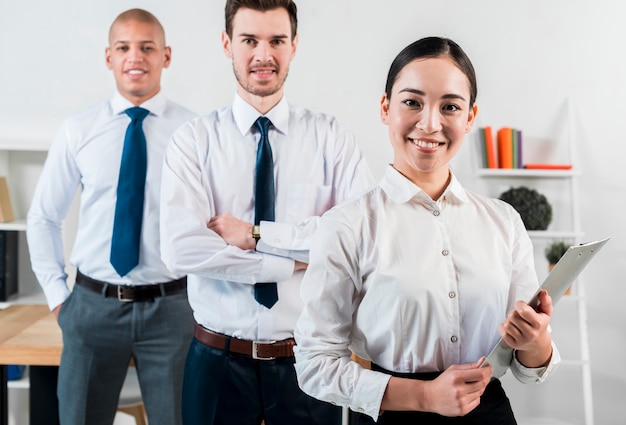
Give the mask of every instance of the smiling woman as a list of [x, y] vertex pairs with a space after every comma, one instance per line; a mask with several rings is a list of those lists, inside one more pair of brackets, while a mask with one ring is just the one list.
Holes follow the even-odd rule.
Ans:
[[415, 184], [421, 187], [434, 199], [438, 198], [449, 181], [449, 173], [448, 164], [461, 147], [465, 134], [471, 130], [478, 107], [470, 101], [470, 84], [466, 76], [453, 60], [446, 56], [413, 60], [398, 73], [390, 93], [384, 95], [381, 105], [381, 119], [389, 128], [389, 135], [394, 152], [394, 168]]
[[[519, 215], [509, 204], [466, 191], [448, 167], [474, 122], [478, 109], [475, 100], [477, 92], [473, 66], [461, 48], [453, 40], [431, 37], [412, 42], [394, 59], [380, 107], [381, 122], [386, 123], [395, 158], [380, 183], [362, 196], [328, 211], [323, 217], [311, 247], [309, 264], [301, 292], [306, 305], [296, 327], [296, 369], [301, 387], [315, 398], [350, 407], [356, 414], [352, 423], [393, 425], [406, 423], [459, 424], [516, 424], [515, 418], [499, 380], [491, 377], [492, 367], [480, 365], [500, 336], [517, 352], [510, 369], [519, 380], [526, 383], [544, 381], [560, 360], [547, 329], [553, 309], [548, 294], [541, 293], [541, 306], [537, 312], [520, 300], [529, 299], [538, 286], [533, 263], [532, 246]], [[371, 371], [350, 360], [351, 353], [372, 362]]]

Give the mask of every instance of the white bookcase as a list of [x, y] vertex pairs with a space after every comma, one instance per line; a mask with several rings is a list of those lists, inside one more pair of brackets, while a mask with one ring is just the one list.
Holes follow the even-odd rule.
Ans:
[[[564, 374], [571, 374], [573, 370], [579, 369], [582, 391], [580, 404], [572, 401], [576, 399], [570, 387], [566, 394], [559, 393], [557, 399], [562, 401], [564, 395], [571, 397], [563, 411], [574, 411], [580, 405], [584, 409], [576, 417], [584, 418], [584, 422], [566, 422], [576, 424], [593, 425], [593, 406], [590, 363], [587, 310], [584, 279], [581, 275], [574, 284], [572, 294], [561, 299], [554, 312], [552, 329], [555, 341], [560, 348], [563, 361], [553, 380]], [[554, 230], [538, 231], [529, 231], [535, 250], [535, 262], [540, 283], [548, 273], [548, 264], [544, 257], [544, 250], [547, 244], [554, 240], [563, 240], [571, 244], [583, 242], [584, 232], [580, 229], [577, 179], [578, 175], [576, 171], [533, 170], [510, 169], [478, 170], [479, 177], [490, 180], [488, 184], [497, 188], [501, 194], [507, 187], [515, 186], [540, 187], [539, 192], [544, 193], [543, 186], [553, 186], [554, 191], [560, 185], [564, 189], [560, 193], [565, 195], [569, 200], [552, 204], [553, 212], [560, 223], [568, 222], [565, 212], [569, 214], [569, 224], [563, 227], [558, 227]], [[550, 392], [546, 389], [552, 382], [548, 381], [540, 387], [526, 386], [519, 388], [512, 382], [510, 386], [515, 393], [523, 392], [510, 397], [512, 402], [533, 403], [538, 407], [542, 403], [536, 403], [537, 393]], [[578, 339], [578, 348], [560, 341], [571, 340], [573, 336]], [[525, 422], [520, 418], [520, 425], [534, 423], [564, 423], [562, 422], [547, 422], [545, 418], [538, 422]], [[574, 315], [576, 320], [577, 335], [571, 331], [571, 322]], [[563, 207], [567, 211], [558, 211]], [[574, 303], [574, 313], [571, 307]], [[572, 383], [573, 388], [578, 384]]]
[[[583, 274], [575, 281], [571, 295], [563, 297], [555, 308], [552, 320], [553, 338], [559, 348], [563, 361], [553, 377], [539, 386], [521, 385], [508, 373], [503, 378], [503, 382], [515, 411], [533, 411], [532, 415], [517, 417], [520, 425], [574, 424], [579, 425], [593, 425], [594, 421], [586, 294]], [[581, 174], [576, 167], [578, 163], [576, 153], [571, 105], [568, 101], [567, 113], [568, 133], [563, 139], [565, 158], [558, 159], [573, 165], [572, 170], [508, 169], [495, 169], [479, 168], [475, 174], [488, 196], [497, 197], [509, 188], [523, 186], [535, 189], [547, 198], [552, 207], [553, 215], [551, 223], [546, 231], [528, 231], [534, 246], [536, 268], [540, 284], [548, 273], [548, 263], [544, 255], [545, 247], [554, 240], [561, 240], [571, 244], [586, 242], [584, 233], [580, 223], [580, 206], [578, 180]], [[563, 412], [567, 412], [568, 417], [563, 417]]]
[[[0, 223], [0, 230], [18, 231], [18, 292], [9, 297], [7, 301], [0, 303], [0, 309], [12, 304], [35, 304], [46, 303], [45, 298], [31, 269], [25, 233], [26, 229], [26, 216], [34, 190], [47, 154], [48, 147], [47, 143], [32, 141], [12, 141], [0, 140], [0, 176], [6, 177], [15, 218], [12, 222]], [[8, 388], [12, 391], [29, 388], [28, 370], [25, 375], [22, 379], [8, 382]]]
[[[18, 231], [18, 293], [11, 296], [4, 302], [0, 302], [0, 309], [13, 304], [46, 304], [46, 299], [31, 268], [26, 235], [26, 216], [49, 149], [49, 141], [27, 140], [10, 140], [0, 139], [0, 176], [6, 176], [15, 219], [10, 222], [0, 223], [0, 230]], [[23, 410], [28, 408], [29, 371], [27, 367], [25, 374], [21, 379], [8, 382], [9, 394], [9, 414], [10, 422], [19, 425], [27, 423], [28, 415]], [[65, 220], [63, 233], [65, 241], [72, 241], [78, 219], [78, 203], [76, 199]], [[66, 258], [69, 258], [69, 251], [71, 243], [66, 242]], [[67, 266], [68, 274], [73, 274], [73, 267]], [[20, 410], [11, 415], [11, 409]]]
[[26, 217], [38, 178], [47, 154], [49, 143], [41, 141], [30, 141], [0, 140], [0, 176], [6, 177], [14, 213], [15, 221], [0, 223], [0, 230], [19, 231], [18, 246], [18, 293], [9, 298], [8, 303], [45, 302], [43, 295], [31, 269], [25, 234], [26, 226]]

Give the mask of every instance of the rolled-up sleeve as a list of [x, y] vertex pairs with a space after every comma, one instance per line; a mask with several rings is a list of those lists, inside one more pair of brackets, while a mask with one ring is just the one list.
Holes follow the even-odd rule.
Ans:
[[554, 372], [561, 361], [561, 357], [555, 343], [552, 341], [552, 355], [549, 363], [547, 366], [538, 368], [527, 368], [518, 361], [516, 355], [513, 356], [513, 360], [511, 364], [511, 371], [514, 377], [519, 381], [525, 384], [542, 383], [546, 381]]

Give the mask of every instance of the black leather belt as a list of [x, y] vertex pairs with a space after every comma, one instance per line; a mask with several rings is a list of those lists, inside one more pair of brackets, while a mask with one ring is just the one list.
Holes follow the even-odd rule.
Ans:
[[210, 331], [198, 324], [195, 325], [194, 335], [197, 340], [208, 346], [224, 350], [228, 345], [229, 351], [245, 355], [260, 360], [272, 360], [277, 358], [294, 357], [293, 347], [296, 345], [293, 338], [277, 341], [253, 341], [240, 339]]
[[76, 284], [80, 286], [108, 297], [116, 298], [122, 302], [130, 302], [151, 300], [158, 297], [176, 294], [186, 290], [187, 286], [187, 278], [185, 277], [172, 281], [146, 285], [118, 285], [93, 279], [84, 275], [78, 270], [76, 278]]

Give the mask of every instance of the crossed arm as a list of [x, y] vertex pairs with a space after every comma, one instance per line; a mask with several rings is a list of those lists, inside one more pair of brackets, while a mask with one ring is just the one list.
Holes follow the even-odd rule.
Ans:
[[[207, 225], [208, 228], [218, 234], [224, 241], [230, 245], [235, 246], [245, 250], [252, 250], [256, 249], [256, 241], [252, 236], [251, 230], [253, 225], [244, 221], [238, 219], [227, 213], [211, 217]], [[294, 271], [305, 270], [308, 264], [300, 261], [295, 261], [294, 267]]]

